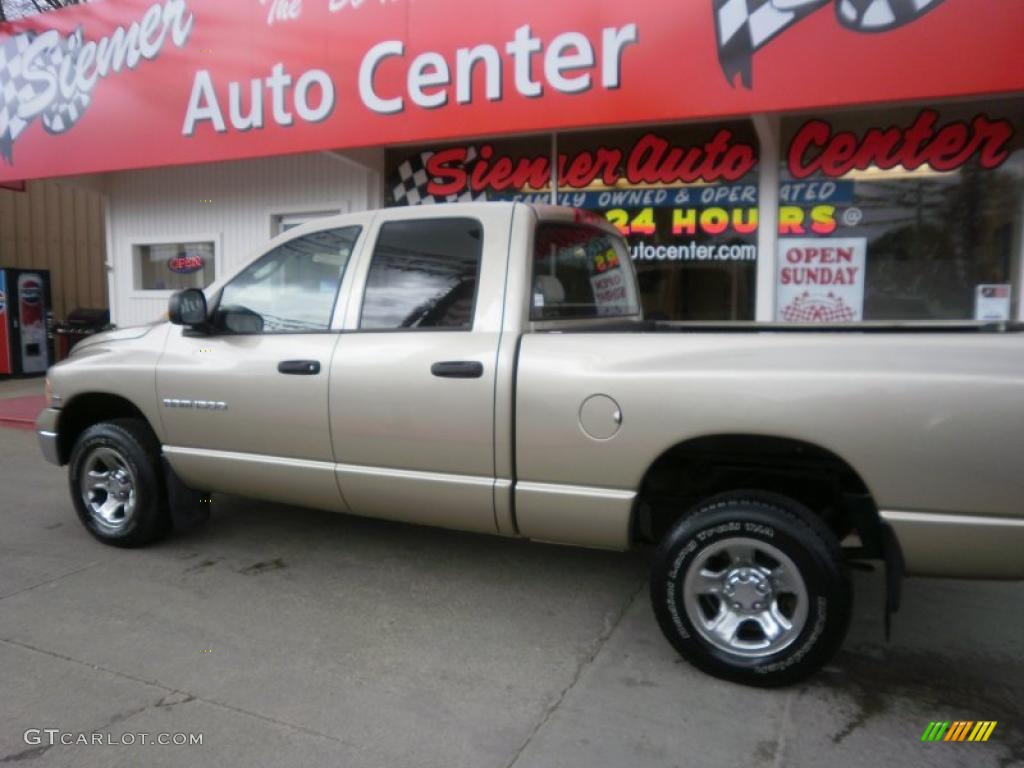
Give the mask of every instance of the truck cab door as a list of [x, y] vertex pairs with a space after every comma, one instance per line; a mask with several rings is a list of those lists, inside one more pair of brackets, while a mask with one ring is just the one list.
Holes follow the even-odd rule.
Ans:
[[451, 215], [442, 206], [382, 211], [376, 218], [357, 273], [343, 333], [332, 363], [329, 398], [331, 431], [340, 489], [350, 508], [358, 514], [494, 534], [495, 448], [495, 381], [509, 237], [509, 211], [482, 206]]
[[306, 506], [338, 510], [346, 509], [337, 488], [328, 421], [328, 380], [339, 333], [332, 323], [340, 320], [349, 262], [362, 234], [360, 226], [335, 226], [305, 232], [278, 244], [235, 276], [211, 302], [211, 332], [203, 335], [185, 328], [173, 328], [157, 368], [157, 393], [165, 439], [164, 455], [185, 483], [198, 490], [216, 490]]

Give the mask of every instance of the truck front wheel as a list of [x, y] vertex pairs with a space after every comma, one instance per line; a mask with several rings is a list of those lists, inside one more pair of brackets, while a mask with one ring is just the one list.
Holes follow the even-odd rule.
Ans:
[[852, 589], [837, 540], [825, 524], [806, 507], [786, 497], [753, 491], [726, 494], [703, 501], [674, 525], [656, 552], [651, 584], [653, 608], [663, 633], [682, 656], [704, 672], [738, 683], [767, 687], [789, 684], [807, 677], [826, 663], [841, 645], [849, 622], [852, 605]]
[[143, 546], [165, 534], [170, 529], [170, 518], [158, 462], [159, 446], [147, 424], [137, 419], [125, 418], [96, 424], [86, 429], [76, 441], [69, 461], [69, 482], [72, 499], [81, 522], [92, 535], [103, 543], [121, 547]]

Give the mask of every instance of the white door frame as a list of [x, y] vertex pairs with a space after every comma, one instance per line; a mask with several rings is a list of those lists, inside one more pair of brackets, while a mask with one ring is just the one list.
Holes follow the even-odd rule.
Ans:
[[758, 165], [758, 241], [755, 310], [755, 320], [759, 322], [774, 322], [776, 307], [776, 280], [778, 249], [778, 225], [779, 211], [781, 118], [777, 115], [759, 114], [753, 116], [754, 126], [758, 136], [760, 159]]

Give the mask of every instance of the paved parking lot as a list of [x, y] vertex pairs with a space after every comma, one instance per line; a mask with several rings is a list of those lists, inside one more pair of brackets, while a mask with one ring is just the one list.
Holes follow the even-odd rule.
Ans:
[[[646, 556], [579, 550], [413, 527], [217, 497], [210, 526], [145, 550], [119, 551], [96, 543], [78, 526], [67, 497], [65, 472], [42, 463], [31, 432], [0, 429], [0, 762], [37, 766], [206, 765], [486, 768], [701, 766], [1024, 766], [1024, 585], [912, 580], [890, 644], [883, 640], [879, 576], [858, 572], [855, 626], [837, 661], [807, 685], [779, 691], [753, 691], [705, 677], [678, 660], [656, 628], [646, 595]], [[108, 734], [202, 733], [202, 746], [27, 745], [22, 734], [29, 728]], [[920, 743], [926, 724], [935, 719], [998, 720], [987, 744]]]

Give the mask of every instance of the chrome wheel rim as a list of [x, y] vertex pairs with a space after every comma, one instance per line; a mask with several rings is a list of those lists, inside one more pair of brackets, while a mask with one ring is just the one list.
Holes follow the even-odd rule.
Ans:
[[808, 594], [803, 578], [793, 561], [775, 546], [753, 538], [737, 537], [715, 542], [700, 553], [688, 569], [683, 584], [684, 607], [690, 621], [702, 638], [716, 648], [730, 654], [753, 659], [766, 657], [784, 649], [794, 642], [806, 624], [808, 611]]
[[83, 462], [80, 485], [81, 497], [87, 511], [97, 527], [107, 533], [117, 533], [126, 527], [135, 514], [137, 480], [133, 471], [126, 459], [115, 449], [108, 447], [95, 447], [87, 454]]

